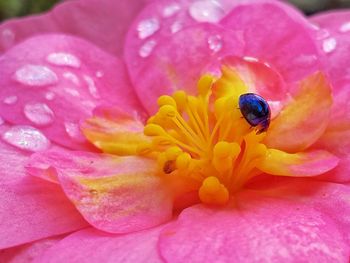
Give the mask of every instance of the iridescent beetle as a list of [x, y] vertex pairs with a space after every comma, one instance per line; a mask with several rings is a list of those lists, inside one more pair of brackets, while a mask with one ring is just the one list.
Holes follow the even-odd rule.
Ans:
[[252, 126], [258, 128], [257, 134], [264, 132], [268, 129], [270, 122], [271, 113], [270, 108], [266, 100], [260, 96], [256, 94], [252, 93], [242, 94], [239, 98], [239, 108], [243, 116], [248, 123]]

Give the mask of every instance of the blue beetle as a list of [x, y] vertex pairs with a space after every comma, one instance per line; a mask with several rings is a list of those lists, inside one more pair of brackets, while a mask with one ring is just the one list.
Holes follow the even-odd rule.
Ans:
[[258, 95], [253, 93], [242, 94], [239, 98], [239, 108], [243, 116], [248, 123], [252, 126], [258, 128], [257, 134], [267, 131], [270, 123], [271, 111], [269, 105], [265, 99]]

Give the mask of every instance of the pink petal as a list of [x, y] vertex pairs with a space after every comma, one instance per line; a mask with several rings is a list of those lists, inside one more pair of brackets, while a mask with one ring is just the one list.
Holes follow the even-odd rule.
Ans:
[[0, 184], [4, 183], [8, 183], [20, 181], [25, 175], [25, 171], [23, 165], [29, 159], [29, 154], [22, 152], [11, 146], [0, 141]]
[[348, 70], [349, 62], [349, 58], [348, 51], [350, 47], [349, 35], [350, 33], [349, 23], [350, 19], [350, 12], [346, 11], [337, 11], [339, 12], [321, 14], [311, 17], [311, 21], [321, 28], [317, 29], [319, 45], [324, 55], [322, 58], [326, 67], [328, 73], [333, 87], [333, 99], [334, 101], [329, 125], [317, 146], [322, 147], [331, 151], [338, 155], [341, 159], [340, 163], [336, 169], [322, 178], [329, 180], [349, 181], [349, 176], [350, 158], [348, 149], [350, 144], [350, 118], [348, 113], [350, 109], [349, 104], [350, 97], [349, 88], [349, 82], [350, 78]]
[[313, 31], [310, 24], [307, 21], [299, 12], [287, 5], [276, 1], [248, 1], [237, 6], [219, 23], [222, 25], [236, 32], [241, 32], [244, 43], [244, 55], [256, 58], [271, 65], [273, 67], [277, 69], [287, 82], [293, 82], [301, 79], [320, 69], [320, 64], [318, 60], [318, 52], [316, 44], [313, 38]]
[[264, 195], [271, 196], [275, 198], [282, 198], [291, 200], [294, 202], [301, 202], [310, 207], [316, 209], [332, 218], [333, 221], [337, 224], [343, 235], [348, 245], [350, 245], [350, 220], [349, 216], [350, 210], [349, 203], [350, 193], [350, 189], [349, 185], [312, 181], [310, 179], [294, 178], [268, 177], [263, 176], [258, 178], [248, 185], [247, 188], [263, 193]]
[[332, 104], [332, 97], [330, 84], [322, 73], [316, 73], [303, 80], [299, 85], [298, 91], [295, 96], [272, 122], [267, 132], [265, 140], [266, 145], [272, 148], [276, 148], [284, 151], [293, 153], [302, 151], [316, 142], [323, 134], [328, 124], [330, 116], [330, 112]]
[[340, 130], [330, 128], [330, 129], [326, 131], [320, 139], [314, 146], [315, 148], [326, 149], [334, 154], [339, 157], [339, 163], [336, 168], [327, 173], [319, 178], [325, 180], [335, 182], [346, 182], [350, 181], [350, 156], [349, 152], [350, 142], [350, 129], [346, 129]]
[[[154, 40], [156, 44], [150, 54], [145, 54], [142, 46], [136, 49], [133, 37], [135, 29], [131, 29], [126, 45], [126, 52], [125, 54], [128, 68], [137, 93], [141, 99], [141, 103], [145, 106], [149, 113], [155, 112], [157, 106], [156, 100], [160, 95], [169, 94], [178, 89], [184, 89], [192, 93], [196, 93], [197, 89], [196, 84], [201, 74], [207, 73], [214, 64], [215, 66], [219, 58], [228, 54], [239, 54], [242, 50], [242, 45], [240, 40], [231, 32], [220, 26], [209, 24], [200, 24], [188, 28], [169, 36], [165, 35]], [[145, 40], [143, 45], [147, 45], [151, 40]], [[157, 82], [153, 81], [157, 78]]]
[[[34, 163], [30, 165], [45, 168], [52, 167], [56, 169], [59, 181], [69, 199], [73, 202], [85, 219], [96, 228], [109, 232], [118, 233], [125, 233], [143, 229], [158, 225], [170, 219], [172, 215], [172, 198], [162, 179], [156, 175], [156, 164], [153, 160], [145, 159], [138, 157], [117, 157], [109, 155], [86, 153], [88, 152], [79, 152], [59, 151], [55, 151], [45, 152], [34, 155]], [[41, 165], [39, 161], [41, 158]]]
[[124, 36], [131, 22], [143, 6], [146, 1], [142, 0], [119, 1], [109, 0], [80, 0], [76, 1], [65, 1], [50, 12], [46, 14], [33, 16], [7, 21], [0, 26], [0, 53], [25, 39], [39, 34], [56, 32], [79, 36], [93, 43], [108, 52], [115, 54], [121, 54], [124, 41]]
[[90, 44], [80, 39], [62, 35], [48, 35], [32, 38], [16, 46], [3, 55], [0, 64], [0, 84], [2, 88], [0, 92], [0, 111], [3, 118], [11, 123], [38, 127], [49, 139], [62, 145], [74, 148], [87, 148], [86, 141], [79, 129], [79, 121], [91, 115], [92, 109], [101, 102], [117, 104], [121, 109], [136, 111], [140, 110], [138, 101], [131, 88], [123, 65], [120, 61]]
[[268, 149], [267, 155], [265, 159], [257, 166], [260, 170], [268, 174], [283, 176], [302, 177], [319, 175], [329, 171], [336, 167], [339, 163], [339, 159], [335, 156], [326, 151], [318, 150], [291, 154], [281, 151], [274, 149]]
[[114, 106], [109, 107], [104, 105], [105, 106], [97, 107], [94, 111], [94, 116], [84, 121], [81, 125], [82, 131], [86, 138], [99, 149], [105, 153], [117, 155], [136, 155], [139, 145], [143, 143], [150, 143], [150, 138], [145, 136], [143, 133], [145, 120], [142, 120], [144, 116], [128, 113]]
[[34, 178], [26, 176], [24, 166], [29, 158], [28, 154], [21, 151], [0, 141], [0, 212], [0, 248], [5, 248], [29, 242], [54, 235], [70, 232], [84, 227], [87, 225], [80, 215], [67, 199], [61, 189], [56, 185]]
[[113, 235], [101, 232], [94, 229], [88, 229], [80, 231], [69, 236], [48, 250], [46, 254], [39, 260], [35, 263], [74, 262], [112, 262], [116, 263], [121, 262], [150, 262], [154, 263], [163, 262], [157, 252], [157, 244], [159, 233], [163, 227], [163, 226], [125, 235]]
[[336, 224], [325, 214], [319, 212], [313, 208], [297, 202], [264, 197], [254, 192], [248, 191], [237, 196], [236, 205], [220, 209], [207, 207], [202, 205], [189, 208], [182, 212], [178, 220], [164, 229], [160, 237], [159, 246], [160, 252], [166, 261], [177, 262], [193, 261], [200, 262], [255, 262], [302, 262], [306, 259], [311, 259], [316, 262], [347, 262], [349, 255], [349, 250]]
[[319, 47], [324, 56], [321, 57], [328, 73], [333, 87], [333, 91], [334, 103], [332, 111], [332, 118], [330, 124], [330, 129], [334, 130], [342, 127], [346, 122], [349, 126], [350, 118], [347, 113], [349, 109], [348, 102], [350, 98], [348, 90], [349, 90], [349, 83], [350, 77], [348, 72], [349, 58], [348, 51], [350, 47], [349, 35], [350, 33], [349, 28], [350, 12], [346, 11], [341, 12], [322, 14], [311, 18], [311, 21], [321, 28], [317, 31], [318, 37]]
[[64, 236], [55, 236], [57, 237], [52, 237], [44, 239], [30, 243], [15, 247], [3, 250], [0, 250], [0, 262], [23, 263], [29, 263], [38, 258], [42, 255], [52, 246], [60, 241]]
[[21, 181], [13, 183], [0, 183], [0, 210], [3, 211], [0, 215], [0, 248], [4, 248], [18, 245], [51, 236], [69, 232], [85, 227], [87, 225], [75, 208], [67, 199], [60, 188], [56, 185], [33, 177], [24, 177]]

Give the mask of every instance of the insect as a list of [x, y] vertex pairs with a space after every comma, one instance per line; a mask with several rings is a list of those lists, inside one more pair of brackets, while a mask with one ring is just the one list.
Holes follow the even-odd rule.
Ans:
[[252, 126], [258, 128], [257, 134], [263, 133], [261, 132], [266, 132], [269, 126], [270, 122], [271, 113], [269, 105], [265, 99], [258, 95], [253, 93], [242, 94], [239, 98], [239, 108], [243, 116], [248, 123]]

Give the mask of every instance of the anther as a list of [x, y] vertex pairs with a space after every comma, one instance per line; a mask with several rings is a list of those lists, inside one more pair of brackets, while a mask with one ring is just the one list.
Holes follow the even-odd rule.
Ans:
[[165, 133], [164, 129], [160, 126], [156, 124], [147, 124], [144, 128], [144, 134], [147, 136], [155, 136], [164, 135]]
[[170, 105], [176, 108], [176, 104], [175, 100], [171, 97], [167, 95], [163, 95], [158, 98], [157, 103], [159, 106], [160, 107], [164, 106], [165, 105]]
[[170, 105], [164, 105], [160, 107], [159, 112], [160, 115], [166, 117], [172, 118], [176, 116], [177, 111], [175, 107]]

